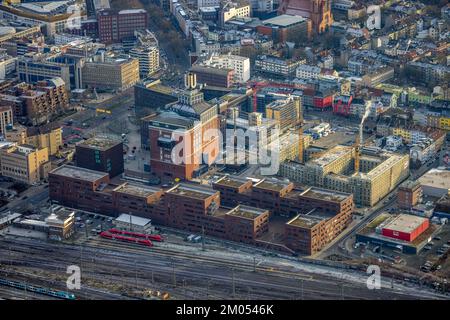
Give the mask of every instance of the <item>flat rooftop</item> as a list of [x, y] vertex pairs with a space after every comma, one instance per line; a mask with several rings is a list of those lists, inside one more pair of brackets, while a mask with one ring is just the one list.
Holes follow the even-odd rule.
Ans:
[[93, 182], [97, 180], [105, 177], [109, 177], [109, 174], [107, 173], [96, 171], [84, 168], [67, 165], [62, 166], [57, 168], [51, 171], [50, 173], [55, 175], [64, 176], [70, 178]]
[[[365, 177], [371, 179], [382, 174], [387, 170], [392, 167], [400, 161], [405, 157], [405, 155], [397, 154], [389, 154], [387, 159], [386, 159], [377, 166], [368, 172], [366, 173], [358, 173], [363, 177]], [[408, 163], [405, 164], [408, 165]]]
[[321, 166], [325, 166], [330, 164], [353, 152], [353, 147], [342, 146], [338, 145], [329, 150], [325, 152], [325, 154], [316, 159], [311, 160], [311, 162], [317, 165]]
[[290, 198], [294, 199], [299, 197], [303, 194], [305, 190], [304, 189], [300, 189], [297, 187], [294, 188], [294, 189], [287, 193], [284, 197], [285, 198]]
[[250, 180], [237, 176], [224, 176], [215, 181], [214, 184], [221, 185], [229, 187], [239, 188], [241, 186], [248, 183]]
[[149, 219], [144, 218], [131, 215], [127, 214], [121, 214], [119, 217], [114, 220], [114, 221], [118, 222], [127, 223], [129, 224], [131, 220], [131, 224], [133, 225], [146, 226], [146, 225], [151, 224], [151, 220]]
[[162, 191], [161, 189], [153, 187], [142, 185], [138, 185], [127, 183], [125, 183], [121, 185], [114, 189], [114, 191], [140, 197], [147, 197]]
[[108, 138], [96, 137], [95, 137], [84, 141], [77, 145], [87, 148], [104, 151], [109, 149], [112, 147], [122, 143], [121, 141]]
[[327, 219], [326, 217], [313, 215], [306, 215], [300, 214], [295, 217], [286, 223], [287, 225], [304, 228], [311, 228], [323, 221]]
[[217, 191], [212, 189], [206, 188], [191, 184], [181, 184], [177, 185], [171, 189], [167, 190], [166, 193], [180, 195], [187, 197], [203, 200], [219, 192]]
[[410, 233], [415, 230], [428, 219], [423, 217], [405, 214], [400, 214], [390, 219], [384, 224], [383, 229], [387, 229], [405, 233]]
[[436, 169], [431, 169], [421, 177], [417, 180], [419, 181], [421, 185], [426, 185], [435, 187], [440, 188], [445, 188], [450, 189], [450, 171], [448, 170]]
[[307, 19], [304, 18], [300, 16], [283, 14], [270, 19], [264, 20], [263, 23], [266, 24], [275, 25], [273, 26], [287, 27], [291, 25], [306, 21]]
[[266, 106], [266, 110], [267, 108], [271, 109], [276, 110], [281, 110], [288, 107], [286, 106], [292, 101], [288, 99], [283, 99], [285, 100], [277, 100], [273, 101], [267, 105]]
[[75, 214], [75, 212], [66, 208], [60, 208], [56, 210], [50, 213], [50, 214], [45, 220], [46, 223], [53, 224], [62, 224], [66, 222], [66, 221], [74, 218]]
[[405, 180], [400, 186], [400, 188], [409, 189], [415, 189], [419, 187], [420, 186], [420, 182], [417, 180]]
[[213, 66], [195, 65], [193, 66], [192, 66], [190, 70], [193, 72], [205, 72], [216, 75], [226, 75], [231, 71], [234, 69], [222, 68], [217, 67]]
[[289, 181], [284, 181], [272, 179], [264, 179], [254, 185], [254, 188], [258, 188], [263, 189], [274, 191], [278, 191], [278, 192], [289, 186], [289, 185], [293, 183]]
[[349, 194], [332, 190], [322, 189], [311, 187], [302, 193], [302, 197], [303, 196], [314, 198], [318, 198], [324, 200], [336, 202], [340, 202], [346, 199], [351, 195]]
[[156, 125], [160, 124], [165, 125], [169, 125], [178, 128], [186, 128], [188, 129], [193, 127], [194, 126], [194, 122], [192, 119], [184, 117], [179, 115], [174, 112], [170, 112], [165, 111], [148, 120], [149, 121], [151, 125]]
[[6, 223], [12, 222], [14, 220], [22, 216], [21, 214], [17, 213], [13, 213], [1, 218], [0, 219], [0, 226]]
[[48, 227], [47, 223], [44, 221], [28, 219], [25, 219], [18, 222], [18, 223], [22, 225], [36, 226], [41, 227]]
[[253, 220], [266, 212], [267, 212], [267, 210], [241, 205], [240, 205], [227, 212], [229, 213], [226, 214]]

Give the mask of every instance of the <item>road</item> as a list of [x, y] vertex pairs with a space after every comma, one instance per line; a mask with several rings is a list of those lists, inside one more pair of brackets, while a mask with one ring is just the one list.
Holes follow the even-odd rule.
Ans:
[[20, 213], [28, 209], [36, 209], [47, 202], [49, 194], [48, 189], [48, 185], [43, 184], [41, 185], [33, 186], [23, 192], [17, 197], [11, 201], [8, 205], [2, 208], [2, 211], [10, 210], [14, 212]]
[[[382, 280], [382, 290], [368, 290], [365, 283], [366, 275], [355, 271], [337, 271], [340, 277], [336, 278], [336, 270], [320, 266], [314, 266], [315, 273], [303, 271], [297, 263], [278, 260], [258, 262], [255, 273], [253, 264], [239, 259], [218, 258], [175, 252], [156, 247], [147, 248], [100, 239], [91, 240], [81, 245], [50, 243], [24, 238], [14, 238], [9, 236], [0, 242], [0, 261], [3, 265], [2, 269], [24, 270], [29, 276], [28, 282], [36, 281], [32, 273], [39, 273], [43, 283], [45, 278], [51, 287], [63, 287], [66, 267], [73, 264], [79, 265], [82, 273], [82, 290], [76, 295], [87, 300], [91, 295], [108, 299], [114, 299], [122, 296], [121, 292], [140, 291], [152, 288], [168, 291], [177, 298], [192, 299], [208, 298], [221, 299], [233, 298], [242, 299], [316, 299], [397, 299], [444, 298], [434, 293], [423, 289], [396, 284], [394, 289], [390, 289], [390, 281]], [[7, 250], [11, 246], [11, 253]]]

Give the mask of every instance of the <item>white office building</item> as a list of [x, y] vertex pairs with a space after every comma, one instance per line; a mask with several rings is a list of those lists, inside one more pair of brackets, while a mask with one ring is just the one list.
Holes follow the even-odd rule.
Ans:
[[151, 221], [152, 220], [144, 218], [127, 214], [121, 214], [119, 217], [114, 220], [114, 224], [116, 228], [123, 230], [135, 232], [140, 233], [147, 233], [152, 232], [152, 228]]
[[149, 76], [155, 72], [159, 70], [160, 66], [159, 55], [159, 50], [157, 46], [151, 46], [147, 47], [140, 47], [134, 48], [130, 50], [130, 56], [139, 60], [139, 70], [140, 78], [143, 79]]
[[250, 64], [250, 59], [246, 57], [235, 55], [227, 54], [229, 55], [214, 55], [204, 64], [208, 65], [212, 65], [221, 68], [234, 69], [234, 82], [240, 83], [244, 83], [249, 80], [251, 75]]

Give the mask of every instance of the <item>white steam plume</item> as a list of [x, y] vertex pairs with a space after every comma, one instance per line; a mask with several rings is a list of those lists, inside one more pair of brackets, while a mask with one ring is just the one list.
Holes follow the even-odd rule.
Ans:
[[361, 120], [360, 127], [359, 126], [360, 143], [362, 143], [363, 139], [363, 124], [365, 120], [366, 120], [369, 115], [370, 111], [371, 101], [369, 100], [365, 102], [365, 111]]

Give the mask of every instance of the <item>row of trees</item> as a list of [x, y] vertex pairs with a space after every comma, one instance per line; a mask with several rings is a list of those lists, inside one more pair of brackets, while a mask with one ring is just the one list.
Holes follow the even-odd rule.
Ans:
[[178, 32], [174, 25], [166, 15], [160, 6], [155, 3], [154, 0], [111, 0], [111, 7], [120, 10], [134, 8], [144, 9], [148, 12], [149, 18], [149, 28], [154, 31], [164, 49], [168, 52], [168, 58], [170, 59], [173, 57], [175, 61], [171, 61], [171, 63], [176, 64], [182, 60], [187, 60], [187, 53], [189, 46], [189, 42], [183, 38], [180, 32]]
[[[185, 60], [187, 57], [187, 52], [189, 48], [189, 41], [183, 38], [180, 32], [176, 29], [174, 25], [169, 18], [165, 16], [164, 12], [161, 7], [153, 3], [148, 0], [140, 0], [143, 4], [149, 15], [149, 21], [150, 27], [156, 34], [162, 45], [166, 46], [166, 51], [170, 51], [174, 56], [176, 60]], [[177, 63], [177, 61], [172, 61], [173, 63]]]

